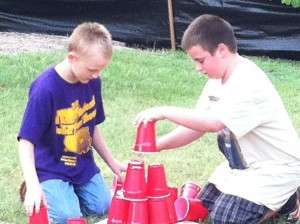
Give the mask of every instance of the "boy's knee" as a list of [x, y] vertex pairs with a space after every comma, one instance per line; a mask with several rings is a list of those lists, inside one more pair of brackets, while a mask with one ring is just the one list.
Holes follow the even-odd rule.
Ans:
[[108, 212], [110, 206], [111, 200], [111, 198], [109, 197], [101, 197], [103, 198], [99, 198], [99, 200], [97, 200], [89, 201], [89, 203], [83, 204], [81, 206], [81, 210], [83, 214], [89, 216], [89, 215], [94, 216], [102, 216]]
[[111, 201], [111, 199], [109, 198], [105, 198], [105, 200], [101, 200], [101, 202], [96, 204], [95, 204], [89, 208], [90, 212], [89, 210], [90, 215], [94, 215], [101, 216], [107, 213], [109, 209]]
[[[77, 211], [71, 208], [70, 209], [49, 211], [49, 216], [50, 220], [54, 222], [55, 223], [62, 224], [66, 224], [69, 218], [75, 218], [82, 217], [82, 215], [80, 211]], [[71, 205], [70, 207], [72, 207]]]

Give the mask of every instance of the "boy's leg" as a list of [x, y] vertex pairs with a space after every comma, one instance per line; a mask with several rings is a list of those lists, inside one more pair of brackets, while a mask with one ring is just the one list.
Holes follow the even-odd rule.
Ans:
[[103, 177], [101, 173], [98, 173], [92, 177], [91, 180], [86, 183], [74, 186], [75, 192], [79, 198], [81, 210], [84, 215], [92, 215], [101, 216], [106, 213], [107, 213], [110, 205], [111, 199], [111, 195], [109, 187], [107, 183]]
[[269, 210], [265, 206], [261, 206], [242, 198], [236, 196], [225, 194], [221, 192], [212, 184], [208, 183], [204, 187], [200, 192], [197, 198], [200, 199], [207, 208], [210, 216], [210, 220], [215, 224], [226, 224], [230, 223], [243, 224], [249, 224], [253, 223], [254, 224], [258, 223], [267, 212]]
[[276, 212], [270, 210], [265, 216], [264, 219], [259, 222], [260, 223], [265, 223], [263, 222], [267, 220], [267, 218], [274, 219], [281, 219], [283, 216], [285, 219], [285, 224], [293, 224], [298, 222], [300, 214], [300, 213], [299, 192], [295, 192], [288, 200], [283, 206], [280, 211]]
[[82, 213], [80, 211], [79, 201], [74, 191], [73, 186], [69, 183], [59, 179], [51, 179], [53, 180], [48, 180], [41, 183], [42, 188], [45, 193], [46, 198], [48, 206], [48, 213], [50, 220], [56, 223], [63, 224], [67, 223], [68, 218], [75, 217], [82, 217]]
[[213, 223], [218, 224], [236, 223], [237, 224], [255, 224], [259, 222], [265, 215], [269, 210], [267, 207], [260, 205], [254, 203], [245, 199], [235, 196], [221, 193], [215, 202], [214, 208], [210, 214], [210, 216], [213, 221]]
[[214, 206], [214, 204], [216, 200], [219, 196], [222, 193], [215, 187], [216, 186], [210, 183], [207, 183], [201, 190], [198, 195], [197, 198], [201, 200], [204, 206], [208, 209], [209, 213], [213, 210]]
[[300, 214], [300, 204], [298, 199], [296, 202], [296, 207], [287, 214], [286, 215], [286, 219], [285, 224], [289, 224], [298, 223], [299, 218]]
[[285, 222], [286, 224], [297, 223], [299, 219], [300, 213], [299, 195], [299, 191], [296, 191], [289, 199], [281, 209], [278, 213], [278, 214], [282, 216], [282, 215], [285, 216], [286, 221]]

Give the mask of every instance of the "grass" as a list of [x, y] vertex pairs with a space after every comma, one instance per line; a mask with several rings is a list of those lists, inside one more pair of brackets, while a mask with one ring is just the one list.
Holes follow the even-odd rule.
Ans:
[[[176, 51], [147, 51], [127, 49], [117, 49], [109, 66], [102, 74], [103, 84], [103, 96], [107, 119], [100, 127], [106, 141], [115, 157], [121, 161], [126, 162], [138, 156], [131, 150], [135, 140], [136, 128], [133, 123], [133, 119], [138, 112], [149, 107], [163, 105], [172, 105], [184, 107], [194, 107], [200, 92], [207, 78], [195, 72], [193, 63], [184, 52]], [[23, 179], [19, 163], [16, 139], [27, 100], [28, 90], [31, 82], [39, 72], [50, 65], [60, 61], [64, 56], [64, 52], [38, 52], [13, 55], [0, 55], [0, 126], [1, 157], [0, 170], [1, 175], [0, 180], [0, 223], [4, 222], [18, 224], [27, 223], [27, 217], [23, 210], [19, 197], [19, 185]], [[215, 167], [223, 158], [217, 149], [216, 138], [215, 134], [208, 134], [194, 143], [176, 150], [159, 152], [158, 154], [141, 156], [147, 164], [155, 162], [164, 163], [169, 185], [180, 187], [185, 181], [192, 180], [203, 185]], [[300, 134], [300, 120], [299, 111], [300, 100], [299, 96], [300, 88], [300, 62], [278, 59], [272, 59], [265, 57], [251, 57], [265, 71], [278, 90], [285, 104], [299, 134]], [[157, 135], [161, 135], [173, 129], [174, 125], [166, 121], [161, 121], [156, 124]], [[95, 158], [109, 184], [113, 178], [113, 174], [99, 157]]]

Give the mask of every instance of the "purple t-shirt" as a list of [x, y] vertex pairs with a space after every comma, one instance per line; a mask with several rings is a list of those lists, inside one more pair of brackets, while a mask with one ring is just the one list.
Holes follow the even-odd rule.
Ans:
[[95, 126], [105, 120], [105, 116], [103, 106], [101, 92], [101, 82], [100, 78], [92, 80], [85, 84], [79, 83], [71, 84], [62, 79], [57, 73], [53, 66], [40, 74], [33, 82], [30, 87], [28, 103], [25, 112], [18, 137], [18, 139], [23, 138], [28, 140], [34, 144], [34, 153], [37, 173], [40, 182], [50, 179], [62, 179], [71, 183], [78, 184], [86, 182], [100, 170], [96, 165], [93, 157], [92, 140]]

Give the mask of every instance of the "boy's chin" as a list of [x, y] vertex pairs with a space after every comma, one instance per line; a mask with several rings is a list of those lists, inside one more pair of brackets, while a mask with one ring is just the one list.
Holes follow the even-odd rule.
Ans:
[[87, 84], [90, 80], [89, 79], [87, 80], [79, 80], [79, 82], [83, 84]]

